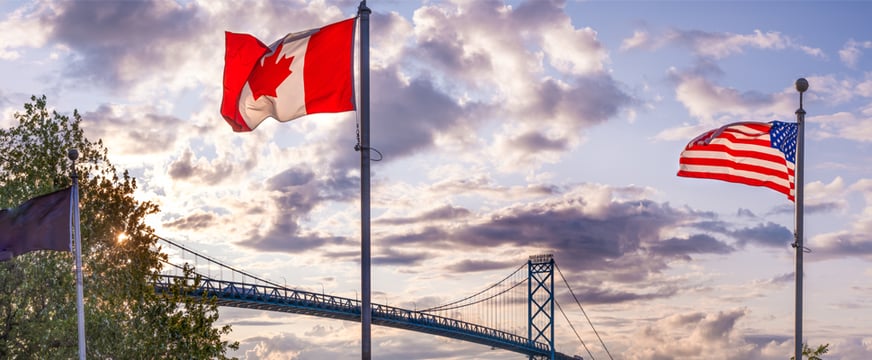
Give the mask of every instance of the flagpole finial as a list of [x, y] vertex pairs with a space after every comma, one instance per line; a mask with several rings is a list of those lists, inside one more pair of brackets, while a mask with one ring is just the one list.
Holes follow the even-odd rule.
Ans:
[[802, 93], [808, 90], [809, 86], [809, 85], [808, 81], [804, 78], [798, 78], [795, 83], [795, 87], [798, 92]]
[[78, 149], [72, 148], [68, 150], [68, 157], [71, 161], [70, 169], [71, 171], [70, 175], [74, 182], [75, 183], [77, 184], [78, 178], [78, 176], [76, 170], [76, 160], [78, 159], [79, 155], [79, 154], [77, 150]]
[[808, 81], [804, 78], [800, 78], [795, 81], [795, 87], [798, 92], [799, 92], [800, 96], [800, 106], [798, 110], [797, 109], [797, 113], [801, 111], [804, 113], [803, 106], [803, 93], [808, 90], [809, 86], [809, 85]]

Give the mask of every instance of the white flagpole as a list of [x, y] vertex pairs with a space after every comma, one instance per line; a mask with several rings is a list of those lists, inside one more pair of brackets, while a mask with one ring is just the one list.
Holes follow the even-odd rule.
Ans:
[[360, 25], [360, 118], [361, 124], [360, 128], [361, 182], [361, 297], [361, 335], [362, 360], [371, 360], [371, 279], [370, 222], [370, 160], [369, 125], [370, 119], [369, 92], [369, 18], [371, 11], [366, 5], [365, 0], [361, 0], [358, 10]]
[[803, 240], [803, 188], [804, 182], [803, 169], [804, 139], [804, 118], [806, 113], [803, 107], [802, 96], [809, 86], [808, 81], [804, 78], [798, 78], [795, 83], [795, 87], [800, 94], [800, 104], [799, 109], [795, 112], [797, 120], [797, 138], [795, 160], [795, 241], [793, 245], [796, 251], [795, 260], [795, 280], [796, 284], [795, 303], [795, 360], [802, 360], [803, 341], [802, 337], [803, 283], [803, 255], [804, 251]]
[[76, 161], [79, 154], [75, 148], [68, 151], [68, 157], [71, 161], [71, 176], [73, 183], [71, 194], [71, 213], [75, 237], [76, 276], [77, 296], [78, 334], [79, 360], [86, 360], [85, 322], [84, 315], [83, 292], [82, 258], [81, 253], [82, 248], [81, 244], [79, 206], [78, 177], [75, 167]]

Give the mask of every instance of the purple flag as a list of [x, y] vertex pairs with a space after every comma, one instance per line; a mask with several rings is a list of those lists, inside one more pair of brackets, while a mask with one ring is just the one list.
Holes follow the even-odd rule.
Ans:
[[33, 198], [25, 202], [16, 208], [0, 210], [0, 261], [5, 261], [21, 254], [36, 250], [47, 250], [70, 251], [71, 225], [70, 219], [71, 197], [71, 187]]

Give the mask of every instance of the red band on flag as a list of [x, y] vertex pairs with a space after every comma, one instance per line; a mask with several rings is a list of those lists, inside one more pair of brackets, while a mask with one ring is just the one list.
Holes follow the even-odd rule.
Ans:
[[794, 200], [794, 176], [795, 166], [793, 156], [795, 150], [789, 147], [795, 144], [796, 124], [777, 122], [761, 123], [747, 122], [730, 124], [719, 129], [709, 131], [692, 140], [680, 154], [678, 176], [696, 178], [714, 179], [754, 186], [763, 186], [785, 194], [790, 200]]
[[316, 33], [312, 35], [306, 53], [306, 65], [304, 69], [306, 110], [308, 114], [317, 113], [350, 111], [355, 109], [354, 102], [353, 86], [345, 86], [337, 87], [336, 84], [353, 84], [352, 64], [353, 44], [353, 35], [355, 23], [355, 19], [350, 19], [345, 21], [326, 26]]
[[238, 100], [241, 91], [255, 65], [269, 48], [251, 35], [225, 32], [225, 64], [223, 80], [223, 95], [221, 107], [221, 113], [225, 120], [230, 124], [234, 131], [251, 131], [243, 119], [239, 111]]

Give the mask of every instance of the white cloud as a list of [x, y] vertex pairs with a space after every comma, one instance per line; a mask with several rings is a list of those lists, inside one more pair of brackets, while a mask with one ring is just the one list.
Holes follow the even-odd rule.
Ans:
[[[808, 55], [819, 58], [827, 58], [822, 49], [816, 48], [801, 44], [795, 40], [776, 31], [764, 32], [758, 29], [749, 34], [739, 34], [724, 32], [709, 32], [692, 30], [671, 30], [658, 40], [646, 40], [647, 43], [651, 43], [650, 47], [655, 48], [667, 43], [675, 43], [687, 46], [697, 55], [704, 58], [719, 59], [742, 53], [749, 49], [775, 50], [796, 49]], [[634, 36], [627, 45], [634, 44], [642, 39]]]
[[858, 83], [856, 87], [856, 91], [857, 95], [863, 97], [872, 98], [872, 73], [867, 73], [864, 80]]
[[412, 24], [402, 16], [395, 12], [390, 12], [383, 18], [372, 25], [376, 28], [371, 30], [372, 41], [371, 45], [372, 49], [370, 52], [371, 58], [371, 67], [383, 69], [400, 61], [400, 56], [407, 51], [409, 44], [407, 43], [413, 39], [413, 31]]
[[845, 194], [847, 189], [845, 185], [844, 180], [841, 176], [837, 176], [828, 183], [820, 181], [806, 182], [804, 189], [804, 199], [806, 207], [812, 207], [825, 204], [832, 204], [828, 206], [847, 209], [847, 200]]
[[811, 137], [816, 138], [839, 138], [863, 142], [872, 142], [872, 124], [867, 120], [872, 119], [872, 115], [861, 111], [859, 115], [851, 112], [842, 111], [835, 113], [806, 117], [811, 124], [816, 124], [819, 128], [815, 131], [810, 133]]
[[620, 50], [628, 50], [645, 46], [649, 44], [650, 38], [648, 32], [636, 30], [632, 37], [624, 39], [621, 45]]
[[864, 49], [872, 49], [872, 41], [857, 41], [853, 39], [849, 39], [838, 52], [841, 60], [845, 65], [851, 68], [855, 68], [859, 59], [862, 55]]
[[0, 40], [0, 59], [11, 60], [19, 58], [22, 54], [20, 48], [38, 48], [43, 46], [47, 43], [49, 34], [53, 31], [51, 24], [42, 24], [38, 15], [46, 11], [51, 11], [50, 7], [43, 3], [34, 3], [19, 8], [8, 14], [8, 16], [0, 22]]
[[837, 200], [844, 203], [854, 194], [862, 198], [864, 202], [864, 208], [859, 212], [854, 212], [849, 226], [843, 229], [827, 233], [819, 234], [813, 237], [810, 245], [819, 254], [818, 259], [829, 259], [847, 256], [872, 257], [872, 239], [869, 235], [872, 231], [872, 179], [863, 178], [845, 188], [841, 178], [837, 178], [830, 184], [823, 187], [823, 191], [834, 195]]
[[[604, 71], [608, 56], [591, 28], [574, 28], [561, 5], [547, 2], [529, 2], [515, 8], [484, 2], [460, 2], [425, 6], [415, 11], [413, 18], [416, 42], [409, 53], [416, 54], [415, 61], [429, 64], [428, 76], [453, 79], [448, 89], [484, 94], [476, 98], [488, 111], [478, 116], [489, 121], [499, 120], [503, 125], [495, 135], [484, 141], [491, 141], [488, 152], [501, 155], [494, 157], [503, 171], [517, 171], [553, 162], [580, 143], [583, 131], [589, 127], [606, 121], [631, 100]], [[546, 68], [545, 61], [554, 69]]]
[[676, 95], [677, 100], [687, 108], [690, 114], [704, 123], [715, 123], [716, 116], [728, 116], [732, 118], [755, 119], [762, 121], [768, 121], [772, 119], [784, 119], [785, 115], [794, 113], [795, 91], [792, 86], [786, 88], [777, 94], [764, 94], [752, 92], [741, 92], [736, 89], [716, 85], [703, 76], [692, 74], [679, 74], [677, 78]]
[[751, 311], [745, 309], [732, 309], [715, 313], [693, 312], [676, 314], [657, 319], [639, 330], [634, 338], [634, 344], [626, 355], [628, 359], [710, 359], [714, 353], [720, 359], [783, 359], [790, 349], [791, 341], [774, 339], [761, 344], [757, 344], [744, 337], [738, 325]]
[[864, 89], [866, 85], [852, 78], [840, 78], [835, 75], [818, 75], [805, 77], [809, 83], [809, 90], [806, 94], [806, 99], [824, 102], [831, 104], [842, 104], [857, 99], [858, 96], [862, 96], [863, 92], [858, 90]]
[[604, 71], [604, 64], [608, 59], [605, 49], [598, 41], [596, 31], [588, 27], [580, 29], [574, 29], [567, 19], [542, 30], [542, 47], [552, 66], [564, 73], [578, 75], [595, 74]]

